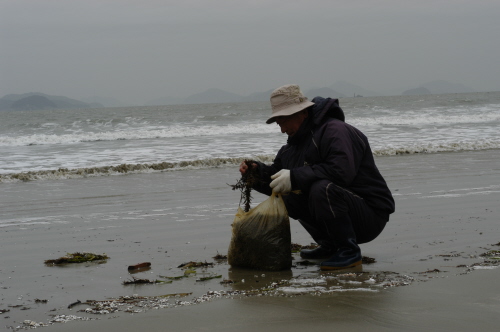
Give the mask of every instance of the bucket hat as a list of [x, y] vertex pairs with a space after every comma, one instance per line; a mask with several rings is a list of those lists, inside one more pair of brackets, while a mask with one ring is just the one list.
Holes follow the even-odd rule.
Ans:
[[288, 116], [296, 113], [308, 107], [309, 107], [315, 104], [307, 99], [309, 98], [304, 96], [300, 89], [298, 85], [293, 84], [289, 84], [278, 88], [273, 91], [270, 97], [271, 106], [272, 110], [272, 116], [265, 122], [268, 124], [275, 122], [275, 118], [281, 116]]

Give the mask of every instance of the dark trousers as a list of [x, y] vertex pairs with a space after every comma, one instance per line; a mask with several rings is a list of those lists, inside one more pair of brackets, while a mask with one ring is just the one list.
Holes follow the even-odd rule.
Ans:
[[321, 180], [314, 183], [307, 194], [291, 194], [283, 196], [290, 218], [297, 219], [319, 245], [335, 248], [346, 247], [352, 247], [352, 240], [356, 245], [369, 242], [376, 238], [383, 230], [388, 220], [378, 215], [373, 209], [369, 207], [363, 199], [327, 180]]

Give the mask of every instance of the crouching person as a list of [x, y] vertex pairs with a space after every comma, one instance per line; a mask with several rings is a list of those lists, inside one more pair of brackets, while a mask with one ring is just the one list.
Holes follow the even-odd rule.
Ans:
[[[273, 192], [287, 194], [283, 196], [289, 216], [298, 220], [319, 246], [314, 249], [300, 251], [301, 257], [307, 259], [326, 259], [320, 264], [321, 270], [333, 270], [353, 267], [361, 264], [362, 257], [359, 245], [373, 240], [381, 233], [395, 209], [394, 199], [384, 179], [376, 166], [368, 140], [362, 132], [346, 123], [343, 111], [340, 107], [337, 99], [317, 97], [310, 101], [304, 96], [297, 85], [285, 85], [273, 91], [270, 98], [272, 111], [272, 116], [267, 120], [268, 124], [277, 123], [283, 133], [288, 135], [287, 143], [278, 152], [272, 165], [266, 165], [256, 161], [252, 164], [261, 180], [253, 188], [260, 192], [269, 195]], [[239, 169], [243, 176], [247, 170], [247, 165], [243, 162]]]

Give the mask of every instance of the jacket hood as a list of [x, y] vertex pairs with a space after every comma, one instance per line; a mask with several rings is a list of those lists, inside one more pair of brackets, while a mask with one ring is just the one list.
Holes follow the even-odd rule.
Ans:
[[340, 108], [338, 99], [327, 98], [319, 97], [319, 96], [312, 99], [315, 104], [312, 108], [312, 115], [314, 124], [318, 125], [324, 122], [328, 118], [334, 118], [345, 122], [345, 116], [343, 110]]

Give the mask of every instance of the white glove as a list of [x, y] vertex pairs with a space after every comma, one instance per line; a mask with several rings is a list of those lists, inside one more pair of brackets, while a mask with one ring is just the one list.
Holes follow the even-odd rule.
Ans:
[[270, 186], [275, 193], [287, 193], [291, 191], [291, 185], [290, 170], [286, 169], [283, 169], [270, 177], [274, 180], [270, 183]]

